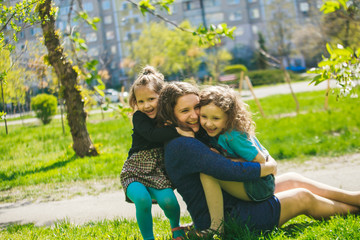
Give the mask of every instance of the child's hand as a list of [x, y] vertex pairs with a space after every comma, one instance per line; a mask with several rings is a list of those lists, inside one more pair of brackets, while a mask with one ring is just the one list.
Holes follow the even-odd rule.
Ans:
[[186, 137], [190, 137], [194, 138], [195, 135], [193, 131], [187, 131], [180, 129], [182, 128], [176, 127], [175, 127], [178, 133], [181, 135]]
[[210, 150], [218, 154], [220, 154], [220, 153], [217, 149], [213, 148], [210, 148]]

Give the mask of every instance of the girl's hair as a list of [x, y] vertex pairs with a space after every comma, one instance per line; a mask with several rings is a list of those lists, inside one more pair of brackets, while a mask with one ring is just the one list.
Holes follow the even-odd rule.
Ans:
[[161, 92], [158, 103], [158, 107], [157, 118], [159, 125], [162, 125], [170, 122], [173, 124], [177, 125], [177, 120], [174, 113], [174, 109], [177, 102], [178, 98], [186, 95], [193, 94], [199, 96], [199, 89], [195, 86], [189, 83], [185, 82], [173, 82], [166, 85]]
[[129, 98], [129, 104], [132, 109], [135, 109], [137, 101], [136, 102], [135, 90], [139, 87], [140, 87], [144, 86], [149, 88], [155, 92], [155, 93], [160, 94], [161, 89], [162, 89], [165, 84], [164, 80], [164, 76], [153, 67], [151, 66], [145, 66], [139, 74], [137, 79], [134, 82], [130, 89]]
[[200, 107], [213, 103], [213, 104], [221, 109], [228, 117], [225, 128], [224, 127], [224, 132], [234, 129], [245, 133], [249, 136], [254, 135], [255, 127], [255, 123], [253, 122], [251, 114], [248, 110], [248, 105], [241, 100], [238, 96], [236, 92], [230, 88], [226, 86], [212, 86], [204, 89], [200, 92]]

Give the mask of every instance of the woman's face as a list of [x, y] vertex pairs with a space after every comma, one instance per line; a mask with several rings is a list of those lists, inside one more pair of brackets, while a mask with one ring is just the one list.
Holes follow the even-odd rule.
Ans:
[[197, 95], [193, 94], [190, 94], [179, 97], [178, 99], [174, 109], [174, 114], [177, 120], [177, 123], [180, 128], [184, 130], [191, 130], [195, 132], [199, 131], [200, 126], [199, 121], [199, 98]]

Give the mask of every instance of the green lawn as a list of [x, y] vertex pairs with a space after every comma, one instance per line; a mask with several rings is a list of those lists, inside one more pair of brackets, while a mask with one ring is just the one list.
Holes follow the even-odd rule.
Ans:
[[[76, 182], [84, 182], [89, 180], [98, 181], [105, 179], [118, 179], [124, 161], [131, 144], [131, 126], [129, 120], [120, 118], [115, 119], [106, 113], [104, 121], [99, 114], [88, 118], [88, 130], [94, 143], [98, 146], [101, 152], [101, 156], [80, 158], [76, 157], [71, 147], [71, 138], [67, 125], [66, 130], [67, 134], [63, 136], [60, 120], [55, 120], [47, 126], [37, 125], [26, 126], [18, 125], [9, 125], [9, 135], [5, 135], [5, 128], [0, 128], [0, 203], [15, 200], [4, 194], [13, 189], [26, 189], [35, 186], [69, 184]], [[324, 97], [324, 91], [297, 94], [300, 105], [300, 115], [294, 115], [295, 105], [291, 95], [281, 95], [259, 99], [265, 112], [268, 117], [264, 119], [260, 115], [253, 101], [248, 101], [255, 116], [257, 137], [276, 160], [291, 159], [296, 160], [311, 156], [330, 156], [341, 155], [360, 151], [360, 115], [359, 106], [360, 100], [350, 98], [336, 101], [334, 96], [330, 96], [329, 111], [323, 111]], [[64, 222], [58, 224], [54, 227], [35, 227], [31, 225], [12, 225], [0, 231], [0, 239], [87, 239], [91, 238], [106, 239], [135, 239], [140, 237], [135, 221], [119, 220], [114, 221], [92, 222], [82, 226], [77, 226]], [[265, 235], [257, 235], [247, 231], [240, 233], [241, 229], [229, 227], [227, 239], [243, 239], [239, 236], [264, 239], [360, 239], [360, 217], [352, 215], [346, 218], [335, 217], [327, 221], [316, 221], [303, 217], [298, 217], [279, 230], [275, 230]], [[160, 239], [169, 239], [170, 235], [168, 222], [156, 218], [155, 227]], [[183, 222], [191, 221], [187, 216]]]
[[[326, 221], [317, 221], [307, 217], [301, 216], [290, 221], [280, 229], [276, 229], [270, 232], [262, 233], [255, 233], [243, 228], [237, 227], [230, 225], [226, 227], [226, 234], [221, 239], [220, 235], [210, 239], [238, 240], [242, 239], [246, 240], [259, 239], [279, 240], [286, 239], [301, 239], [305, 240], [312, 239], [347, 239], [351, 240], [360, 238], [360, 216], [350, 215], [346, 217], [340, 217], [336, 216]], [[36, 227], [32, 224], [20, 225], [12, 225], [0, 231], [0, 239], [11, 239], [15, 240], [32, 239], [57, 239], [70, 239], [74, 240], [87, 239], [121, 239], [125, 240], [136, 239], [142, 239], [136, 222], [123, 219], [107, 220], [95, 222], [90, 222], [83, 225], [75, 225], [65, 221], [59, 222], [53, 227], [44, 226], [40, 227]], [[163, 218], [154, 217], [154, 232], [157, 239], [171, 239], [169, 222]], [[182, 217], [182, 222], [187, 223], [191, 221], [190, 217]], [[191, 238], [194, 239], [202, 239], [200, 238]]]

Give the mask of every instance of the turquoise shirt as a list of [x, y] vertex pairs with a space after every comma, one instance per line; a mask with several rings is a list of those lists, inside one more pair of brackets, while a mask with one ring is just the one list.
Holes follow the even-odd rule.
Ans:
[[232, 131], [219, 135], [217, 143], [218, 143], [224, 152], [224, 155], [235, 158], [240, 157], [248, 161], [252, 161], [261, 150], [265, 157], [269, 155], [268, 151], [262, 146], [255, 136], [249, 136], [245, 133], [236, 130], [232, 130]]

